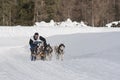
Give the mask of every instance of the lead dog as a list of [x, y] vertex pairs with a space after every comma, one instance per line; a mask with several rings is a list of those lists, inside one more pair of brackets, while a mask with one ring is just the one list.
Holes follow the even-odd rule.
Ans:
[[45, 56], [44, 50], [44, 46], [42, 44], [40, 47], [39, 45], [37, 49], [36, 60], [45, 60], [46, 54]]
[[62, 44], [58, 44], [60, 45], [54, 47], [54, 51], [56, 56], [56, 59], [61, 60], [63, 60], [64, 54], [65, 45], [61, 43]]
[[49, 45], [51, 44], [47, 44], [44, 50], [44, 52], [46, 56], [46, 60], [51, 60], [52, 58], [52, 54], [53, 50], [51, 46]]
[[38, 47], [38, 53], [37, 51], [38, 55], [37, 53], [36, 58], [38, 61], [39, 59], [42, 60], [51, 60], [52, 58], [52, 54], [53, 50], [51, 46], [50, 45], [50, 44], [45, 45], [47, 46], [42, 46]]

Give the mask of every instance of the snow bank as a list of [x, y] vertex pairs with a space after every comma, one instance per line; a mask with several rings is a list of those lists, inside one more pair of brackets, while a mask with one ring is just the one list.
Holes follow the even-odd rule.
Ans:
[[[105, 27], [98, 28], [96, 27], [91, 27], [87, 26], [84, 22], [81, 21], [80, 23], [75, 21], [71, 21], [70, 19], [65, 20], [67, 21], [59, 22], [55, 22], [52, 20], [51, 19], [50, 23], [47, 23], [43, 21], [39, 22], [36, 22], [34, 26], [19, 26], [21, 25], [15, 26], [1, 26], [0, 29], [0, 37], [24, 37], [22, 36], [27, 37], [29, 37], [35, 33], [35, 32], [39, 32], [41, 36], [42, 35], [46, 37], [57, 35], [65, 34], [69, 34], [82, 33], [92, 33], [107, 32], [111, 32], [118, 31], [119, 33], [120, 29], [120, 28], [111, 28], [110, 27], [112, 23], [106, 25], [110, 28]], [[115, 22], [116, 24], [119, 22]], [[46, 30], [47, 29], [49, 30]]]
[[75, 21], [72, 21], [72, 20], [68, 18], [66, 21], [60, 22], [54, 22], [54, 20], [52, 20], [48, 23], [47, 23], [43, 21], [39, 22], [36, 22], [34, 26], [41, 27], [86, 27], [88, 25], [84, 25], [86, 24], [82, 21], [80, 23]]
[[34, 26], [39, 27], [54, 27], [56, 23], [52, 20], [48, 23], [44, 22], [45, 21], [37, 22], [36, 22]]
[[111, 27], [113, 23], [114, 24], [117, 25], [120, 21], [116, 21], [106, 24], [107, 27]]

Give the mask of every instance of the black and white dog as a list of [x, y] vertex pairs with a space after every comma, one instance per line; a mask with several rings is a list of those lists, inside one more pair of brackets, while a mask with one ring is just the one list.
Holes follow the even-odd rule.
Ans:
[[49, 45], [51, 44], [47, 44], [44, 50], [44, 52], [46, 56], [46, 60], [50, 61], [52, 58], [52, 54], [53, 50], [51, 46]]
[[43, 43], [39, 43], [37, 46], [37, 51], [36, 56], [36, 60], [45, 60], [44, 47]]
[[37, 52], [36, 59], [39, 60], [51, 60], [52, 58], [52, 54], [53, 50], [51, 46], [50, 45], [50, 44], [45, 45], [47, 46], [40, 45], [37, 50]]
[[56, 56], [56, 59], [61, 60], [63, 60], [64, 56], [64, 53], [65, 45], [61, 43], [62, 44], [58, 44], [60, 45], [54, 47], [54, 51]]

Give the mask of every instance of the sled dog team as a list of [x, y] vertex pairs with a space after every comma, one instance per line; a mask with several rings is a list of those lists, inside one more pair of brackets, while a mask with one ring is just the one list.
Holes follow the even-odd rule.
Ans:
[[36, 33], [30, 38], [29, 45], [30, 45], [31, 57], [31, 61], [40, 60], [45, 60], [50, 61], [52, 58], [54, 52], [56, 56], [56, 59], [61, 60], [63, 60], [64, 54], [65, 45], [61, 43], [61, 44], [58, 45], [53, 47], [49, 44], [46, 43], [46, 39], [43, 37], [38, 35], [40, 34]]

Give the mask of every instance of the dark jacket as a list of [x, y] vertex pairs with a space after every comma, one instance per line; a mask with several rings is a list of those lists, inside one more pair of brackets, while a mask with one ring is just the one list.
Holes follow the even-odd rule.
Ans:
[[[47, 45], [46, 40], [44, 37], [40, 36], [39, 38], [42, 42], [43, 41], [45, 47]], [[35, 44], [34, 43], [32, 39], [30, 39], [29, 42], [29, 44], [31, 48], [34, 47]], [[33, 35], [33, 39], [36, 39], [34, 37]]]

